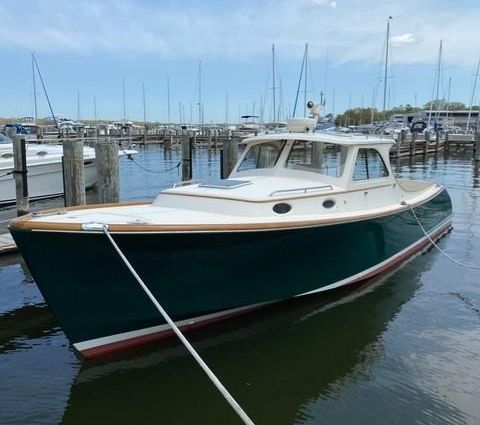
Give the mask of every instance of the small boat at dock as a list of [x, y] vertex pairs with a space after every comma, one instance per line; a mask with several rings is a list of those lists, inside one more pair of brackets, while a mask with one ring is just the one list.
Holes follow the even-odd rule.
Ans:
[[145, 295], [105, 234], [109, 233], [150, 290], [181, 329], [187, 330], [276, 302], [329, 290], [360, 282], [385, 272], [419, 252], [451, 228], [452, 204], [445, 188], [433, 182], [396, 179], [390, 164], [389, 152], [394, 141], [388, 137], [341, 135], [332, 132], [314, 133], [317, 117], [290, 120], [288, 133], [263, 134], [245, 139], [242, 153], [229, 178], [213, 182], [187, 182], [162, 191], [153, 202], [84, 206], [51, 210], [22, 217], [11, 222], [10, 231], [47, 303], [74, 347], [85, 357], [93, 357], [170, 335], [171, 330]]
[[[48, 145], [42, 144], [26, 143], [26, 160], [28, 171], [28, 180], [29, 196], [31, 200], [44, 199], [61, 195], [64, 191], [63, 182], [62, 165], [63, 149], [62, 145]], [[5, 205], [14, 204], [16, 200], [15, 184], [13, 172], [14, 167], [13, 148], [11, 140], [0, 133], [0, 205]], [[95, 162], [95, 150], [90, 147], [84, 147], [85, 188], [91, 188], [97, 181], [97, 174]]]
[[[63, 152], [63, 146], [56, 144], [48, 144], [26, 143], [26, 161], [28, 173], [28, 187], [30, 200], [36, 200], [61, 196], [64, 192], [64, 188], [62, 164]], [[14, 176], [14, 169], [13, 146], [11, 140], [0, 133], [0, 206], [10, 205], [16, 203], [16, 196]], [[88, 189], [94, 186], [97, 182], [97, 171], [95, 159], [95, 148], [84, 146], [83, 150], [84, 162], [85, 188]], [[134, 150], [125, 150], [123, 149], [119, 151], [119, 156], [131, 156], [138, 152]]]

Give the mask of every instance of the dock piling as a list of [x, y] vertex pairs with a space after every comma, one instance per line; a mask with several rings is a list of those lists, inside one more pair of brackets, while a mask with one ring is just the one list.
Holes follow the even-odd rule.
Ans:
[[63, 167], [64, 187], [65, 206], [84, 205], [86, 202], [84, 164], [83, 143], [82, 139], [63, 139], [63, 154], [62, 163]]
[[222, 180], [228, 178], [234, 167], [237, 161], [238, 157], [238, 139], [234, 138], [230, 138], [232, 139], [225, 140], [223, 144], [222, 153], [221, 176]]
[[405, 130], [401, 130], [399, 137], [397, 140], [396, 149], [396, 154], [397, 158], [399, 158], [401, 154], [401, 150], [402, 146], [405, 142], [406, 137], [406, 133]]
[[192, 180], [192, 150], [193, 138], [186, 134], [182, 138], [182, 181], [188, 181]]
[[416, 136], [415, 138], [413, 134], [411, 135], [410, 144], [410, 152], [409, 152], [412, 157], [416, 155]]
[[478, 162], [479, 160], [480, 162], [480, 130], [478, 130], [475, 132], [474, 139], [474, 160]]
[[97, 173], [98, 177], [97, 181], [98, 197], [98, 202], [102, 204], [105, 203], [115, 203], [119, 202], [120, 183], [119, 172], [119, 157], [118, 146], [115, 140], [107, 138], [108, 139], [98, 140], [95, 144], [95, 150]]
[[29, 213], [29, 203], [28, 190], [27, 171], [26, 156], [25, 139], [18, 135], [14, 135], [12, 138], [14, 163], [14, 168], [13, 172], [15, 181], [16, 196], [17, 216], [25, 215]]
[[436, 131], [435, 136], [435, 153], [438, 153], [439, 148], [440, 144], [440, 132], [438, 131]]

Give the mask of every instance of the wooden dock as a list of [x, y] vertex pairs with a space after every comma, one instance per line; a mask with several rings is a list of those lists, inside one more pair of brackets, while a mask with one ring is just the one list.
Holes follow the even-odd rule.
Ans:
[[452, 149], [472, 149], [476, 160], [480, 149], [480, 133], [471, 134], [427, 133], [411, 134], [401, 133], [396, 142], [392, 147], [390, 153], [390, 157], [404, 157], [406, 156], [413, 157], [417, 155], [426, 155], [429, 153], [438, 153], [442, 150], [446, 155]]
[[4, 234], [0, 234], [0, 254], [4, 254], [14, 252], [18, 249], [10, 233], [2, 233]]

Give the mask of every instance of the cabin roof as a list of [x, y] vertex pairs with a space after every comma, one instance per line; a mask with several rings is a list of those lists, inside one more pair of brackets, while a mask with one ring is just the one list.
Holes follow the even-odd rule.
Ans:
[[324, 142], [342, 145], [352, 146], [363, 145], [370, 145], [374, 144], [383, 145], [391, 145], [396, 142], [390, 137], [381, 137], [377, 135], [363, 135], [341, 134], [326, 132], [318, 132], [316, 133], [282, 133], [264, 134], [244, 139], [241, 143], [244, 144], [266, 141], [279, 140], [297, 140], [319, 142]]

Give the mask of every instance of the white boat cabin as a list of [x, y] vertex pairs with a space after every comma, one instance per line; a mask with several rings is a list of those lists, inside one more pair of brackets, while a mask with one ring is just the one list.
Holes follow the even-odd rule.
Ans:
[[[279, 177], [284, 183], [286, 179], [294, 181], [318, 182], [321, 186], [311, 188], [307, 185], [303, 189], [310, 193], [323, 190], [343, 190], [392, 182], [393, 176], [389, 160], [389, 150], [394, 141], [389, 139], [372, 138], [324, 133], [305, 134], [301, 133], [287, 133], [280, 135], [266, 135], [250, 138], [244, 141], [246, 147], [229, 178], [234, 179], [245, 179], [262, 177], [274, 177], [271, 182], [275, 187]], [[288, 188], [289, 192], [295, 191]]]
[[395, 177], [389, 161], [389, 151], [394, 140], [385, 138], [324, 133], [287, 133], [255, 136], [244, 140], [245, 148], [228, 179], [214, 182], [194, 184], [167, 189], [158, 196], [152, 205], [185, 210], [194, 209], [198, 212], [259, 219], [277, 220], [316, 216], [327, 217], [372, 213], [399, 207], [402, 203], [435, 193], [439, 188], [436, 184], [420, 181], [398, 181]]
[[399, 181], [395, 177], [389, 161], [389, 151], [394, 140], [384, 138], [346, 135], [337, 135], [333, 133], [307, 133], [297, 132], [254, 136], [243, 141], [245, 148], [228, 179], [201, 183], [185, 182], [161, 192], [153, 202], [139, 205], [122, 205], [69, 211], [62, 215], [36, 217], [32, 220], [72, 223], [108, 223], [113, 229], [117, 225], [141, 229], [167, 231], [247, 230], [261, 228], [290, 228], [363, 219], [371, 216], [386, 215], [409, 208], [408, 203], [416, 204], [434, 196], [443, 189], [434, 183], [419, 181]]

